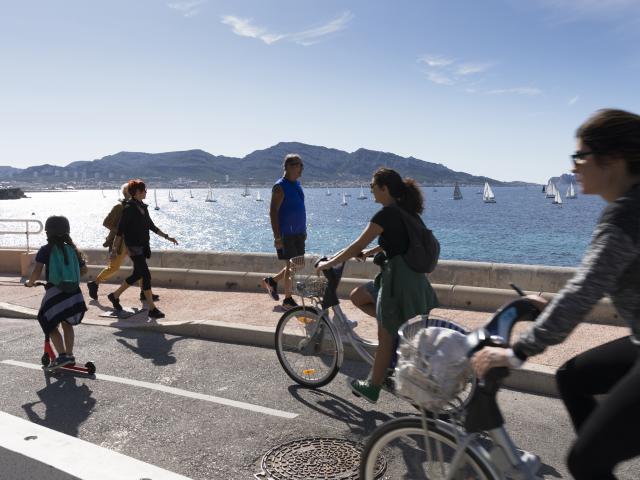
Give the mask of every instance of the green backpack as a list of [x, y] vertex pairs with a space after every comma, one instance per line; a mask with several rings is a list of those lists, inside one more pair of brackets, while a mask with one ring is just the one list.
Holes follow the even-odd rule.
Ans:
[[57, 287], [65, 293], [71, 293], [75, 291], [79, 288], [80, 278], [80, 265], [75, 251], [69, 244], [64, 244], [63, 247], [68, 261], [66, 263], [62, 249], [55, 244], [51, 250], [48, 268], [49, 274], [49, 282]]

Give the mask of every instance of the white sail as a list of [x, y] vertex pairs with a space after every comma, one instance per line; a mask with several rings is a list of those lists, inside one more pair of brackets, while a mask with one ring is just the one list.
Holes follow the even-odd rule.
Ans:
[[258, 190], [257, 195], [255, 200], [259, 202], [260, 202], [264, 201], [262, 200], [260, 192]]
[[245, 197], [251, 196], [250, 191], [249, 193], [248, 185], [245, 185], [243, 193], [241, 194], [244, 198]]
[[190, 198], [194, 198], [192, 192], [190, 188], [189, 190]]
[[342, 195], [342, 200], [341, 204], [342, 206], [346, 206], [347, 204], [346, 198], [346, 194], [344, 192]]
[[157, 198], [157, 193], [155, 188], [154, 190], [154, 201], [155, 205], [154, 210], [158, 210], [160, 209], [158, 205]]
[[561, 205], [562, 203], [562, 199], [559, 190], [556, 190], [555, 196], [553, 202], [553, 204], [557, 204]]
[[358, 197], [356, 197], [360, 200], [366, 199], [367, 197], [364, 192], [364, 189], [362, 185], [360, 187], [360, 193]]
[[217, 201], [213, 198], [213, 194], [212, 189], [210, 186], [205, 199], [205, 202], [215, 202]]
[[330, 191], [328, 187], [327, 186], [326, 192], [326, 196], [331, 196], [332, 193]]
[[454, 186], [453, 199], [455, 200], [459, 200], [463, 199], [463, 197], [459, 186], [457, 182], [456, 182]]
[[483, 193], [483, 201], [486, 203], [496, 203], [495, 196], [488, 182], [485, 182]]
[[174, 196], [171, 189], [169, 191], [169, 202], [176, 202], [178, 201]]
[[556, 193], [557, 189], [554, 183], [550, 179], [548, 182], [547, 187], [545, 192], [546, 196], [546, 198], [554, 198]]
[[577, 196], [572, 182], [570, 184], [567, 190], [565, 197], [569, 199], [573, 199], [577, 198]]

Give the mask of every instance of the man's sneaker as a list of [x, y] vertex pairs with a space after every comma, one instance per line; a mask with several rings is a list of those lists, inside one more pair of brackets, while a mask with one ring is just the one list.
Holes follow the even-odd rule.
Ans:
[[298, 305], [292, 297], [287, 297], [283, 300], [282, 307], [285, 310], [290, 310], [296, 307], [298, 307]]
[[69, 364], [70, 366], [74, 366], [76, 364], [75, 357], [75, 356], [67, 354], [64, 356], [69, 360]]
[[262, 284], [265, 289], [274, 301], [278, 301], [279, 300], [279, 296], [277, 292], [277, 282], [274, 281], [272, 277], [266, 277], [262, 279]]
[[91, 281], [87, 283], [87, 284], [89, 295], [93, 300], [97, 300], [98, 296], [98, 289], [99, 285], [94, 281]]
[[347, 324], [351, 329], [355, 329], [358, 325], [358, 322], [354, 320], [346, 319]]
[[148, 312], [148, 317], [151, 318], [158, 319], [166, 317], [164, 316], [166, 315], [157, 308], [154, 308]]
[[378, 400], [381, 388], [380, 386], [376, 386], [372, 384], [370, 380], [356, 380], [354, 379], [349, 382], [352, 391], [355, 396], [363, 398], [370, 403], [375, 404]]
[[119, 311], [123, 310], [123, 309], [119, 301], [119, 299], [115, 298], [114, 294], [110, 293], [107, 297], [108, 299], [112, 304], [115, 311]]
[[[143, 291], [141, 291], [139, 297], [141, 301], [145, 301], [146, 299], [146, 298]], [[155, 294], [152, 294], [152, 299], [154, 302], [159, 300], [160, 299], [159, 295]]]

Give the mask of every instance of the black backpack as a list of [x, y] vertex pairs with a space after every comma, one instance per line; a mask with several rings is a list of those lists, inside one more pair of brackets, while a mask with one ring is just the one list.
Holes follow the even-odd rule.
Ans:
[[407, 231], [409, 239], [409, 246], [407, 251], [403, 256], [404, 260], [411, 269], [418, 273], [431, 273], [436, 267], [438, 262], [440, 251], [440, 245], [438, 241], [431, 230], [426, 227], [421, 218], [410, 214], [400, 207], [396, 207], [401, 213], [401, 217]]

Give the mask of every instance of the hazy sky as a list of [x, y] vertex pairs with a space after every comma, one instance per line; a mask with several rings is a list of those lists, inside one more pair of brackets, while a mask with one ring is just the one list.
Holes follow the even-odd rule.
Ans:
[[540, 182], [569, 170], [568, 156], [574, 149], [574, 129], [595, 109], [611, 106], [640, 112], [640, 0], [334, 0], [222, 0], [0, 0], [0, 164], [19, 167], [47, 163], [64, 165], [77, 160], [90, 160], [121, 151], [160, 152], [200, 148], [214, 154], [242, 156], [282, 141], [297, 141], [351, 151], [363, 147], [441, 163], [452, 169], [507, 180], [520, 179]]

